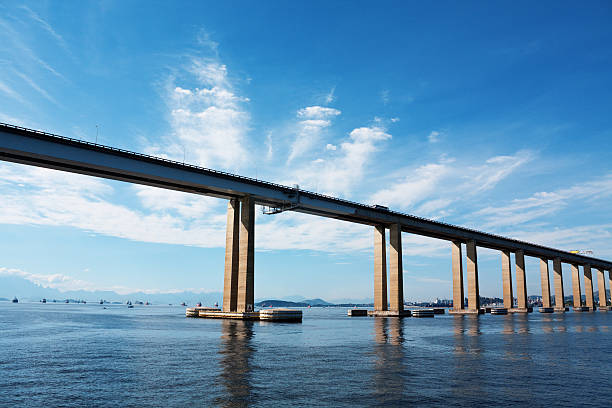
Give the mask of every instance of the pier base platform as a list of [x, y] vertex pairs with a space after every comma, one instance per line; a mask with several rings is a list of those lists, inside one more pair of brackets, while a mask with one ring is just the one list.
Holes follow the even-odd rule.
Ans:
[[600, 311], [608, 311], [612, 310], [612, 308], [609, 306], [599, 306], [598, 309]]
[[435, 313], [433, 309], [412, 309], [411, 312], [412, 316], [418, 318], [433, 318]]
[[580, 306], [582, 307], [573, 307], [572, 311], [573, 310], [575, 312], [586, 312], [590, 311], [590, 308], [585, 306]]
[[259, 320], [264, 321], [292, 322], [302, 322], [302, 311], [298, 310], [283, 308], [277, 308], [275, 309], [262, 309], [259, 313]]
[[550, 307], [540, 307], [539, 310], [540, 313], [552, 313], [556, 310], [554, 308]]
[[351, 309], [347, 311], [347, 315], [352, 317], [361, 316], [368, 316], [368, 310], [364, 309]]
[[511, 313], [532, 313], [533, 311], [533, 307], [528, 307], [526, 308], [512, 308], [508, 310]]
[[250, 320], [272, 321], [287, 322], [302, 322], [302, 310], [286, 309], [264, 309], [260, 311], [248, 312], [226, 312], [216, 308], [195, 307], [197, 308], [186, 308], [186, 317], [193, 317], [219, 319]]
[[491, 309], [490, 313], [493, 315], [507, 315], [508, 313], [508, 309], [506, 308], [491, 308]]
[[453, 309], [449, 310], [449, 314], [462, 315], [475, 315], [484, 314], [486, 309], [482, 308], [480, 309], [463, 309], [455, 310]]
[[411, 316], [411, 312], [410, 310], [396, 311], [381, 311], [369, 310], [367, 313], [368, 316], [381, 317], [409, 317]]
[[554, 311], [556, 313], [563, 313], [569, 311], [569, 307], [557, 308], [555, 306]]

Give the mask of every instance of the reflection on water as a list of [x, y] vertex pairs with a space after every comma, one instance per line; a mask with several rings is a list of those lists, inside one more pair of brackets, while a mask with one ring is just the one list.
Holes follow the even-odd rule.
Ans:
[[375, 400], [382, 405], [396, 405], [404, 399], [406, 372], [405, 374], [404, 358], [405, 350], [403, 347], [404, 338], [403, 331], [403, 320], [398, 318], [374, 318], [374, 353], [375, 359], [374, 363], [375, 367], [373, 378]]
[[221, 330], [221, 343], [219, 348], [221, 372], [220, 376], [221, 382], [227, 392], [227, 396], [222, 399], [218, 399], [216, 403], [225, 407], [238, 407], [247, 406], [252, 397], [251, 376], [251, 371], [250, 362], [253, 351], [251, 340], [253, 336], [253, 322], [249, 321], [231, 320], [223, 320]]

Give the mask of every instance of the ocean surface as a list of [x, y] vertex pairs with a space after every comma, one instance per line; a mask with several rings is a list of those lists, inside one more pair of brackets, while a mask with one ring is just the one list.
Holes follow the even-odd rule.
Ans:
[[350, 407], [361, 406], [581, 406], [612, 407], [612, 312], [462, 317], [438, 315], [434, 319], [347, 317], [345, 308], [305, 308], [302, 324], [250, 322], [184, 318], [185, 307], [159, 306], [140, 306], [130, 309], [121, 305], [34, 304], [0, 302], [0, 407], [93, 407], [316, 406]]

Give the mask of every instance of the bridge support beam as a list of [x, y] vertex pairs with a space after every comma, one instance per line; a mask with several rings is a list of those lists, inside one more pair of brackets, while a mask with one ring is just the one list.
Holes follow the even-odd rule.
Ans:
[[393, 224], [390, 228], [390, 281], [390, 310], [402, 313], [404, 309], [403, 286], [403, 270], [402, 253], [401, 226], [398, 224]]
[[459, 312], [464, 310], [464, 293], [463, 276], [461, 241], [454, 241], [451, 243], [452, 251], [452, 269], [453, 291], [453, 311]]
[[478, 272], [477, 249], [475, 241], [471, 240], [467, 242], [466, 248], [467, 268], [468, 290], [468, 306], [469, 312], [475, 313], [479, 313], [480, 309], [479, 284], [478, 277]]
[[240, 202], [236, 199], [231, 199], [228, 204], [225, 255], [224, 288], [223, 297], [223, 303], [222, 310], [225, 312], [235, 312], [237, 309], [238, 285], [239, 244]]
[[607, 309], [608, 304], [607, 299], [605, 280], [604, 274], [604, 270], [600, 269], [597, 269], [598, 281], [599, 303], [600, 309]]
[[555, 312], [565, 312], [564, 297], [563, 277], [562, 272], [562, 263], [560, 258], [555, 258], [553, 261], [553, 270], [555, 293]]
[[573, 308], [582, 308], [582, 302], [581, 295], [582, 295], [580, 279], [579, 270], [579, 265], [573, 264], [571, 265], [572, 277], [573, 303]]
[[550, 283], [549, 274], [549, 269], [548, 260], [540, 257], [540, 270], [541, 278], [542, 300], [542, 307], [546, 309], [551, 307]]
[[521, 312], [528, 311], [526, 282], [525, 265], [524, 251], [519, 250], [515, 252], [516, 277], [517, 297], [517, 311]]
[[513, 308], [513, 296], [512, 279], [512, 275], [510, 259], [510, 252], [506, 250], [501, 251], [502, 263], [502, 273], [503, 295], [503, 300], [504, 308], [509, 309]]
[[254, 202], [251, 197], [245, 197], [241, 199], [240, 233], [239, 242], [239, 262], [238, 285], [238, 291], [237, 312], [249, 312], [254, 311], [254, 241], [255, 235], [254, 222], [255, 215], [254, 206]]
[[386, 261], [386, 249], [385, 226], [375, 226], [374, 231], [374, 311], [387, 311], [387, 284]]
[[594, 306], [595, 306], [593, 290], [592, 274], [590, 265], [584, 265], [583, 270], [584, 279], [585, 293], [586, 301], [586, 305], [591, 311], [594, 310]]

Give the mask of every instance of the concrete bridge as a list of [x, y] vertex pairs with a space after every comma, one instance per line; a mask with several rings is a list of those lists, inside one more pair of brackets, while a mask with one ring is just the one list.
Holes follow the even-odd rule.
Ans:
[[[477, 247], [500, 250], [503, 288], [504, 306], [514, 312], [528, 312], [524, 256], [540, 258], [543, 311], [565, 311], [562, 263], [571, 264], [575, 310], [595, 310], [592, 281], [594, 269], [598, 280], [600, 309], [607, 310], [609, 303], [606, 297], [605, 270], [612, 288], [612, 262], [418, 217], [393, 211], [385, 207], [366, 205], [285, 186], [83, 141], [7, 124], [0, 124], [0, 159], [12, 162], [221, 198], [228, 200], [223, 310], [227, 312], [248, 313], [254, 310], [254, 204], [270, 207], [269, 213], [294, 211], [373, 226], [374, 244], [374, 315], [399, 316], [404, 315], [402, 248], [402, 231], [449, 241], [452, 259], [453, 295], [454, 313], [480, 313]], [[517, 304], [513, 305], [511, 253], [515, 254]], [[467, 294], [468, 302], [464, 306], [464, 296], [462, 251], [464, 246], [466, 251]], [[550, 260], [553, 266], [555, 305], [551, 305], [549, 270]], [[581, 304], [581, 283], [579, 277], [579, 267], [583, 268], [586, 305]], [[390, 251], [386, 252], [386, 229], [390, 230]], [[389, 290], [387, 290], [386, 256], [389, 255]]]

